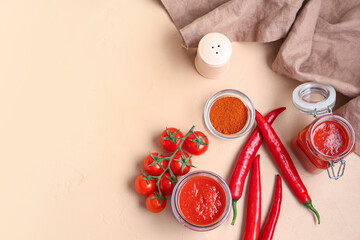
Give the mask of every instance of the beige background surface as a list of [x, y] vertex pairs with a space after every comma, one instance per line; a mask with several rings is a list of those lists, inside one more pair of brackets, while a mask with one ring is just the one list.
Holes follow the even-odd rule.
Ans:
[[[161, 214], [152, 214], [145, 209], [145, 198], [134, 191], [133, 182], [140, 171], [142, 161], [149, 151], [161, 151], [158, 139], [161, 131], [167, 126], [179, 127], [185, 132], [194, 124], [209, 135], [210, 145], [207, 153], [193, 159], [197, 168], [214, 171], [228, 180], [236, 157], [245, 139], [226, 141], [212, 137], [203, 124], [202, 111], [206, 101], [214, 92], [227, 88], [233, 88], [246, 92], [260, 112], [265, 112], [284, 105], [288, 108], [274, 123], [274, 127], [290, 151], [289, 142], [299, 130], [312, 121], [312, 117], [301, 114], [293, 108], [290, 96], [298, 82], [277, 75], [269, 68], [280, 44], [233, 43], [233, 54], [229, 72], [220, 79], [208, 81], [196, 73], [193, 62], [195, 52], [182, 49], [180, 36], [164, 9], [157, 0], [118, 1], [112, 0], [40, 1], [0, 0], [0, 189], [0, 238], [5, 240], [128, 239], [240, 239], [243, 223], [244, 197], [237, 203], [241, 214], [234, 227], [230, 225], [230, 219], [216, 230], [205, 233], [197, 233], [182, 227], [174, 218], [169, 204]], [[329, 180], [326, 172], [319, 175], [309, 175], [295, 157], [294, 161], [322, 218], [322, 225], [316, 225], [313, 215], [295, 199], [288, 187], [284, 185], [282, 209], [274, 239], [344, 239], [351, 240], [360, 239], [359, 219], [360, 215], [360, 157], [353, 154], [349, 158], [345, 177], [338, 181]], [[264, 220], [271, 201], [277, 170], [265, 147], [260, 149], [263, 198], [262, 203]], [[339, 95], [338, 102], [343, 103], [349, 100]]]

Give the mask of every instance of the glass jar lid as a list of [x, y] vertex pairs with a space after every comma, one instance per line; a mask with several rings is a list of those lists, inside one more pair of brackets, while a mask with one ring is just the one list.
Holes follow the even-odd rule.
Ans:
[[304, 83], [295, 88], [293, 92], [293, 103], [296, 108], [300, 111], [306, 114], [310, 114], [315, 116], [315, 117], [329, 113], [332, 113], [332, 108], [334, 107], [336, 100], [336, 92], [334, 88], [328, 85], [321, 84], [315, 83]]

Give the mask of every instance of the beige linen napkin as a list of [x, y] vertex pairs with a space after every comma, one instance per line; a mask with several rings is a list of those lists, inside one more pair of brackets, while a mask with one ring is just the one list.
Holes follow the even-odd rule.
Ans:
[[[358, 146], [360, 143], [360, 0], [310, 0], [306, 1], [294, 0], [161, 0], [183, 37], [185, 47], [196, 47], [200, 39], [206, 34], [212, 32], [219, 32], [224, 34], [233, 41], [246, 41], [269, 42], [284, 38], [285, 39], [272, 66], [274, 71], [303, 82], [313, 81], [330, 85], [345, 95], [355, 98], [336, 112], [349, 120], [355, 129]], [[360, 147], [356, 148], [356, 153], [360, 155]]]
[[231, 41], [247, 41], [268, 42], [277, 40], [285, 37], [296, 17], [297, 12], [301, 6], [303, 1], [299, 0], [184, 0], [180, 1], [174, 0], [161, 0], [182, 36], [186, 47], [196, 47], [201, 38], [206, 34], [210, 32], [219, 32], [225, 34]]
[[354, 128], [356, 132], [356, 139], [357, 143], [356, 147], [355, 152], [360, 155], [360, 141], [359, 137], [360, 121], [360, 97], [358, 97], [353, 99], [349, 102], [338, 109], [334, 114], [338, 114], [342, 116], [349, 121]]
[[307, 2], [300, 11], [292, 28], [284, 42], [272, 67], [274, 71], [303, 82], [314, 81], [325, 84], [331, 85], [338, 91], [350, 97], [355, 97], [360, 95], [360, 0], [327, 1], [313, 0]]

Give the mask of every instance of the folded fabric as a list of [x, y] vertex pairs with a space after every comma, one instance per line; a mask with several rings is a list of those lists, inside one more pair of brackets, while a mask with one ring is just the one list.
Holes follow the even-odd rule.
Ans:
[[349, 0], [335, 1], [329, 1], [313, 0], [307, 2], [300, 11], [292, 28], [284, 42], [272, 66], [273, 70], [279, 73], [303, 82], [308, 81], [314, 81], [332, 86], [338, 91], [350, 97], [355, 97], [360, 95], [360, 1]]
[[[343, 116], [344, 118], [348, 120], [355, 130], [355, 131], [360, 129], [360, 102], [360, 97], [358, 97], [353, 99], [349, 102], [338, 109], [335, 113], [336, 114]], [[360, 152], [360, 141], [358, 131], [356, 134], [356, 139], [357, 143], [356, 147], [355, 152], [359, 154]]]
[[[310, 0], [306, 1], [296, 0], [186, 0], [180, 1], [174, 0], [161, 0], [183, 37], [185, 47], [196, 47], [200, 39], [209, 32], [219, 32], [226, 35], [231, 41], [246, 41], [269, 42], [284, 38], [285, 39], [271, 68], [278, 73], [303, 82], [313, 81], [333, 86], [338, 91], [354, 99], [342, 107], [337, 113], [348, 119], [355, 129], [357, 141], [360, 145], [360, 36], [360, 0]], [[358, 146], [355, 153], [360, 154], [360, 150]]]
[[294, 21], [303, 1], [299, 0], [184, 0], [180, 1], [172, 0], [161, 0], [179, 30], [184, 40], [185, 47], [196, 47], [201, 38], [206, 34], [210, 32], [219, 32], [225, 34], [231, 41], [247, 41], [268, 42], [277, 40], [285, 37]]

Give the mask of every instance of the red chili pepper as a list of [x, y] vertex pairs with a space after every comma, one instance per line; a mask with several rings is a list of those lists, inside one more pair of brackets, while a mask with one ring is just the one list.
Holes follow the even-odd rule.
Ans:
[[249, 189], [247, 201], [246, 218], [245, 226], [244, 231], [243, 240], [257, 240], [260, 232], [261, 214], [261, 192], [260, 169], [260, 157], [261, 156], [257, 155], [253, 162], [252, 170], [249, 182]]
[[303, 183], [296, 169], [290, 156], [279, 138], [274, 130], [271, 126], [257, 110], [256, 113], [256, 120], [263, 137], [264, 138], [273, 157], [283, 176], [291, 189], [297, 198], [307, 207], [316, 214], [319, 225], [320, 223], [320, 218], [319, 214], [315, 208], [313, 207], [311, 199], [304, 184]]
[[258, 240], [270, 240], [272, 239], [280, 212], [280, 210], [282, 199], [282, 181], [280, 175], [277, 175], [276, 180], [276, 185], [272, 204], [271, 208], [267, 217], [260, 236]]
[[[237, 210], [236, 205], [237, 201], [241, 198], [246, 177], [257, 152], [261, 145], [263, 140], [259, 129], [255, 128], [247, 140], [242, 149], [238, 157], [235, 167], [233, 171], [230, 179], [229, 186], [232, 196], [233, 218], [231, 225], [234, 225], [237, 215]], [[285, 107], [281, 107], [270, 112], [265, 116], [266, 119], [271, 125], [278, 115], [286, 109]]]

